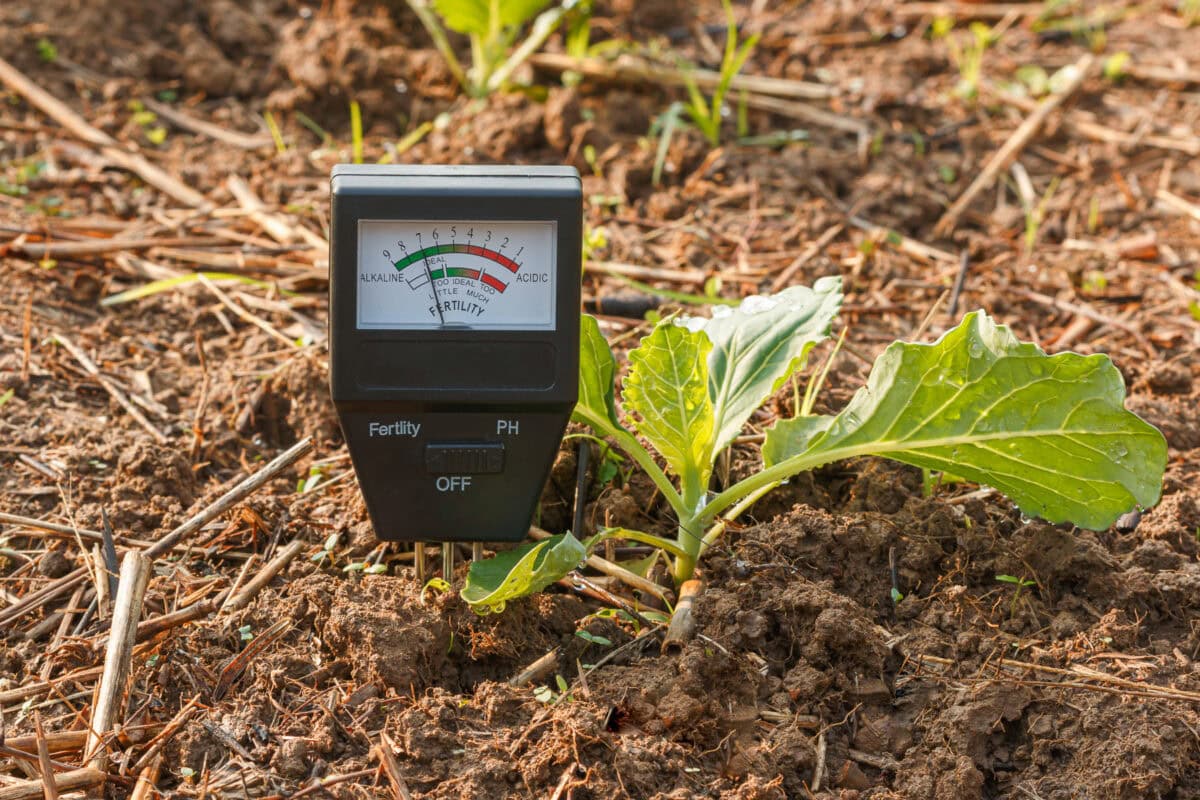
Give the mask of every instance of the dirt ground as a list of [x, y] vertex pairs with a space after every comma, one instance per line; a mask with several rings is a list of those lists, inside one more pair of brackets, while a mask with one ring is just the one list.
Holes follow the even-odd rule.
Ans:
[[[1200, 797], [1200, 69], [1200, 26], [1187, 27], [1187, 3], [931, 4], [814, 2], [735, 4], [744, 30], [763, 34], [744, 72], [822, 85], [826, 96], [745, 113], [748, 141], [737, 142], [734, 108], [720, 149], [689, 128], [675, 135], [655, 186], [656, 119], [683, 91], [656, 83], [587, 78], [569, 87], [546, 65], [517, 75], [545, 89], [466, 101], [405, 2], [15, 0], [0, 5], [0, 57], [118, 144], [106, 145], [39, 112], [9, 83], [0, 117], [0, 512], [66, 525], [65, 533], [0, 521], [0, 797], [41, 773], [30, 737], [39, 718], [59, 769], [79, 767], [85, 731], [110, 620], [92, 579], [70, 575], [93, 561], [93, 533], [110, 524], [119, 547], [148, 548], [290, 445], [312, 436], [311, 453], [155, 560], [143, 617], [195, 610], [195, 615], [140, 636], [105, 793], [127, 798], [141, 774], [163, 795], [186, 797], [404, 797], [399, 780], [415, 798], [842, 798], [928, 800]], [[1025, 519], [998, 493], [950, 483], [925, 492], [920, 471], [873, 459], [831, 465], [776, 490], [741, 519], [704, 565], [696, 636], [680, 654], [661, 655], [658, 630], [602, 614], [605, 604], [558, 587], [488, 617], [414, 581], [411, 549], [375, 542], [328, 397], [325, 341], [329, 167], [350, 158], [349, 100], [363, 108], [367, 161], [572, 163], [584, 174], [588, 229], [605, 231], [584, 277], [585, 304], [622, 351], [665, 297], [637, 293], [596, 265], [635, 265], [657, 289], [699, 294], [712, 278], [729, 298], [841, 274], [849, 336], [817, 408], [836, 411], [862, 383], [872, 358], [893, 338], [931, 340], [977, 306], [1049, 350], [1110, 353], [1129, 383], [1128, 406], [1162, 430], [1171, 448], [1161, 504], [1099, 533]], [[625, 39], [713, 67], [724, 39], [720, 3], [596, 1], [592, 40]], [[1004, 100], [1021, 67], [1053, 71], [1096, 52], [1089, 76], [951, 226], [937, 223], [1038, 102]], [[603, 523], [669, 533], [668, 510], [639, 475], [601, 485], [588, 474], [585, 534]], [[563, 447], [537, 519], [552, 532], [572, 525], [575, 443]], [[302, 553], [239, 610], [216, 603], [293, 540]], [[994, 26], [974, 100], [958, 92], [972, 19]], [[132, 174], [121, 154], [132, 148], [204, 199], [199, 209]], [[136, 301], [101, 305], [113, 293], [202, 269], [259, 281], [188, 282]], [[509, 685], [526, 666], [557, 648], [556, 665], [532, 685]], [[755, 431], [792, 407], [785, 390], [752, 422]], [[735, 447], [733, 476], [758, 467], [749, 443]], [[930, 35], [941, 13], [957, 22], [948, 39]], [[397, 148], [422, 123], [435, 123], [406, 151]], [[344, 568], [368, 562], [386, 566], [381, 575]]]

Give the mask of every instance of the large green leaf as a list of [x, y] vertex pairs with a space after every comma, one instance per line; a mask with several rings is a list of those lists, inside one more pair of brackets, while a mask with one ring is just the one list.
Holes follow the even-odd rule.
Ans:
[[764, 466], [769, 468], [793, 456], [806, 451], [811, 443], [817, 436], [826, 432], [836, 418], [832, 416], [810, 415], [779, 421], [769, 429], [761, 450]]
[[489, 559], [472, 562], [460, 597], [479, 613], [502, 612], [507, 602], [537, 592], [567, 575], [587, 557], [586, 546], [568, 532], [556, 535], [542, 541], [524, 544]]
[[880, 455], [918, 466], [948, 472], [1004, 491], [1025, 514], [1100, 530], [1136, 506], [1149, 507], [1158, 501], [1167, 455], [1167, 444], [1159, 431], [1124, 408], [1125, 389], [1122, 377], [1107, 356], [1066, 353], [1049, 356], [1034, 344], [1019, 342], [1007, 327], [996, 325], [987, 315], [975, 311], [933, 345], [894, 343], [877, 360], [866, 384], [839, 415], [826, 423], [804, 419], [782, 422], [769, 431], [766, 448], [777, 463], [790, 454], [802, 468], [853, 456]]
[[712, 319], [700, 324], [714, 345], [708, 360], [709, 384], [716, 429], [713, 453], [718, 453], [736, 438], [753, 412], [803, 364], [811, 348], [827, 336], [842, 301], [840, 277], [827, 277], [819, 280], [813, 288], [794, 286], [774, 295], [749, 297], [737, 309], [714, 308]]
[[539, 12], [550, 4], [550, 0], [433, 0], [433, 5], [448, 27], [457, 32], [466, 34], [487, 35], [491, 29], [493, 8], [498, 16], [498, 27], [504, 27], [522, 24], [530, 20]]
[[629, 355], [630, 370], [623, 384], [623, 402], [625, 409], [638, 415], [637, 429], [662, 455], [671, 469], [681, 478], [685, 495], [698, 497], [704, 490], [711, 470], [714, 426], [713, 407], [708, 393], [706, 361], [712, 345], [707, 336], [697, 331], [692, 331], [673, 320], [666, 320], [658, 325]]
[[592, 316], [584, 314], [581, 320], [581, 340], [579, 398], [572, 418], [595, 428], [608, 424], [620, 429], [614, 405], [614, 381], [616, 363], [606, 340], [600, 331], [597, 321]]

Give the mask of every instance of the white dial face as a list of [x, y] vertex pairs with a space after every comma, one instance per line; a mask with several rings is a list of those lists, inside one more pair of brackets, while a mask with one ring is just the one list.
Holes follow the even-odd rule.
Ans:
[[555, 287], [556, 223], [548, 221], [445, 221], [363, 220], [359, 222], [357, 328], [362, 329], [554, 330], [555, 326]]

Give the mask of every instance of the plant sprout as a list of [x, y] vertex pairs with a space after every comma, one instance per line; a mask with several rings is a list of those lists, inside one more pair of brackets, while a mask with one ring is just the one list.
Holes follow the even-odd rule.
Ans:
[[[761, 37], [756, 33], [739, 44], [737, 22], [730, 0], [722, 0], [726, 18], [726, 39], [719, 71], [720, 79], [711, 97], [706, 99], [701, 91], [690, 70], [683, 70], [690, 101], [683, 107], [695, 125], [704, 135], [711, 146], [716, 147], [720, 144], [720, 132], [725, 109], [726, 98], [733, 80], [741, 70]], [[740, 127], [744, 124], [744, 107], [739, 115]], [[745, 131], [739, 130], [739, 135], [745, 135]]]
[[[550, 4], [548, 0], [433, 0], [431, 6], [429, 0], [408, 0], [409, 5], [423, 24], [454, 77], [471, 97], [484, 97], [502, 88], [517, 68], [542, 45], [578, 0], [566, 0], [556, 7], [543, 11]], [[446, 35], [446, 28], [468, 36], [470, 43], [472, 62], [469, 69], [463, 69]], [[525, 26], [532, 21], [528, 35], [521, 39]]]
[[1024, 514], [1101, 531], [1130, 509], [1157, 503], [1167, 456], [1166, 441], [1158, 430], [1124, 408], [1125, 389], [1122, 376], [1106, 355], [1048, 354], [976, 311], [932, 344], [892, 343], [875, 362], [865, 385], [837, 415], [799, 414], [769, 426], [761, 450], [763, 468], [730, 486], [713, 486], [716, 461], [735, 441], [754, 412], [804, 366], [812, 347], [827, 337], [842, 300], [839, 278], [824, 278], [811, 287], [794, 286], [775, 295], [749, 297], [736, 308], [715, 307], [712, 318], [665, 318], [631, 351], [619, 407], [615, 391], [617, 364], [595, 318], [582, 318], [580, 396], [573, 417], [626, 453], [651, 479], [678, 521], [675, 539], [622, 528], [604, 530], [582, 542], [568, 532], [473, 563], [461, 596], [478, 611], [501, 611], [506, 601], [541, 589], [573, 571], [598, 543], [612, 537], [649, 544], [668, 555], [677, 585], [691, 578], [701, 557], [721, 539], [728, 523], [750, 508], [761, 496], [791, 477], [835, 461], [877, 455], [1004, 491]]

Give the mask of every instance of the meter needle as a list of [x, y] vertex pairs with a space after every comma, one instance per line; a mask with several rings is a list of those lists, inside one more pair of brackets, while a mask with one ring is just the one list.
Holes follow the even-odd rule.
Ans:
[[441, 326], [445, 327], [445, 321], [440, 301], [429, 264], [427, 259], [423, 259], [426, 273], [428, 277], [436, 309]]

